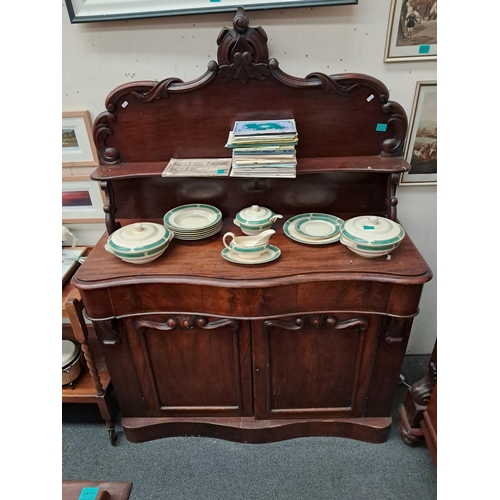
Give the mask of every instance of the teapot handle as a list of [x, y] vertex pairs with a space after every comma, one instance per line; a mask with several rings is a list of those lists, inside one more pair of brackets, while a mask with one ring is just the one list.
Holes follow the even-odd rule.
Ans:
[[269, 219], [273, 224], [277, 219], [282, 218], [283, 218], [283, 215], [277, 214], [273, 216]]
[[235, 238], [235, 234], [231, 232], [227, 232], [223, 237], [222, 240], [224, 245], [227, 249], [231, 250], [230, 246], [226, 243], [226, 239], [228, 236], [232, 236], [233, 240]]

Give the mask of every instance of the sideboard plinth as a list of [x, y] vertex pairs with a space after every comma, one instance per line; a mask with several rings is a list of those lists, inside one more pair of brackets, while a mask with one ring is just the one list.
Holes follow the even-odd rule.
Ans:
[[192, 418], [177, 418], [159, 417], [157, 418], [122, 418], [122, 426], [127, 440], [134, 443], [145, 442], [161, 438], [193, 436], [215, 438], [244, 443], [263, 443], [274, 442], [303, 437], [325, 436], [349, 438], [372, 443], [382, 443], [388, 440], [392, 417], [370, 418], [350, 418], [294, 420], [259, 420], [252, 417]]

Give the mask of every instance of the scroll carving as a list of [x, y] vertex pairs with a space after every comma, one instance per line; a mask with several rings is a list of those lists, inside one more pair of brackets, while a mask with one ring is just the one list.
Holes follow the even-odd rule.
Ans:
[[382, 149], [381, 156], [397, 156], [401, 154], [404, 139], [406, 135], [408, 124], [406, 114], [402, 106], [397, 103], [390, 101], [388, 101], [383, 104], [382, 108], [383, 112], [389, 114], [390, 116], [387, 122], [388, 127], [392, 128], [396, 135], [390, 139], [386, 139], [382, 144]]
[[314, 315], [300, 316], [290, 321], [286, 321], [277, 319], [273, 319], [264, 321], [264, 327], [268, 330], [273, 326], [288, 330], [300, 330], [308, 324], [317, 329], [326, 327], [336, 329], [343, 329], [355, 327], [360, 330], [365, 330], [369, 327], [369, 322], [367, 319], [360, 317], [339, 321], [338, 318], [332, 315], [327, 315], [321, 314], [319, 315]]
[[264, 76], [269, 75], [268, 62], [267, 34], [262, 27], [252, 28], [249, 27], [249, 19], [245, 16], [245, 12], [242, 7], [238, 7], [237, 12], [233, 20], [233, 29], [223, 28], [220, 33], [217, 39], [218, 49], [217, 55], [219, 66], [219, 77], [227, 81], [239, 78], [244, 84], [250, 79], [265, 80]]
[[418, 405], [425, 406], [427, 405], [431, 396], [437, 377], [437, 368], [435, 363], [431, 362], [424, 377], [411, 386], [410, 391], [413, 399]]
[[112, 134], [112, 131], [110, 125], [115, 119], [115, 115], [112, 113], [107, 111], [99, 114], [94, 122], [93, 131], [93, 138], [98, 154], [104, 164], [116, 164], [120, 163], [120, 157], [119, 153], [115, 148], [107, 147], [105, 143], [108, 136]]
[[239, 321], [231, 319], [224, 319], [209, 321], [206, 317], [194, 315], [190, 316], [179, 316], [168, 317], [165, 322], [158, 322], [150, 320], [137, 320], [135, 323], [136, 328], [141, 331], [147, 328], [166, 331], [178, 328], [185, 329], [192, 329], [196, 328], [207, 329], [215, 329], [226, 326], [230, 326], [233, 331], [237, 331], [240, 325]]
[[113, 319], [108, 320], [102, 320], [93, 322], [94, 327], [99, 336], [101, 343], [105, 345], [115, 345], [120, 343], [119, 334], [116, 327]]
[[129, 93], [133, 96], [144, 102], [151, 102], [159, 99], [168, 97], [169, 93], [176, 92], [185, 92], [201, 88], [211, 82], [215, 78], [218, 68], [216, 61], [210, 61], [207, 67], [207, 71], [199, 78], [189, 82], [184, 82], [178, 78], [167, 78], [156, 84], [148, 92], [140, 92], [133, 90]]

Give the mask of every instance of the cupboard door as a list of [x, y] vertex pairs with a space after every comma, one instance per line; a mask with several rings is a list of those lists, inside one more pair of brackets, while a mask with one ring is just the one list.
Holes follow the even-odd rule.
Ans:
[[356, 316], [344, 314], [323, 314], [256, 321], [252, 323], [252, 347], [253, 355], [255, 416], [260, 419], [362, 417], [375, 354], [379, 322], [376, 316]]
[[149, 416], [247, 416], [252, 414], [251, 360], [249, 323], [228, 319], [217, 319], [200, 316], [156, 316], [125, 319], [129, 343]]

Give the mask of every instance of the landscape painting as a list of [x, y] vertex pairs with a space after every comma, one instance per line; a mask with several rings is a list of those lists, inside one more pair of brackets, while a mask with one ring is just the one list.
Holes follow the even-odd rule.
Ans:
[[411, 170], [403, 175], [401, 184], [437, 184], [437, 84], [434, 82], [417, 82], [417, 86], [412, 115], [411, 126], [405, 151], [405, 156], [407, 160], [411, 165]]

